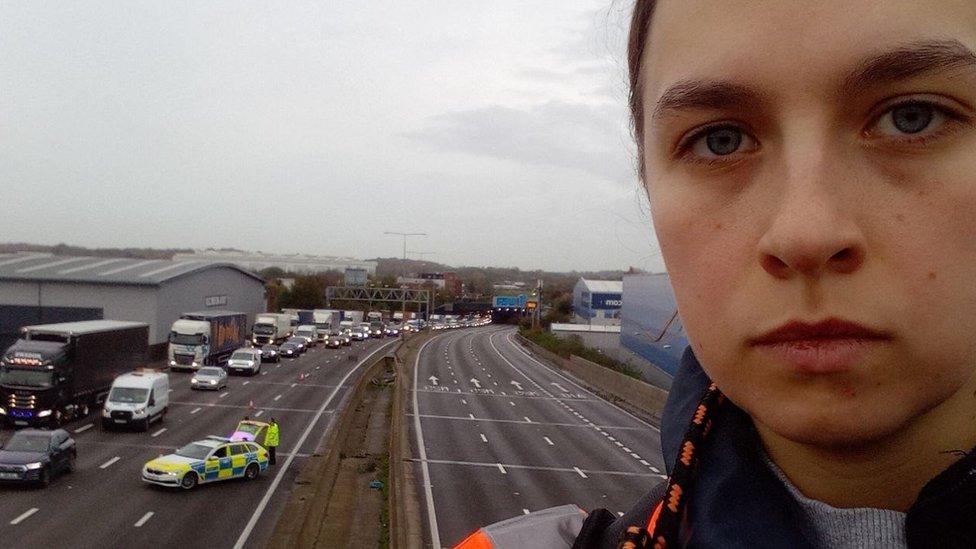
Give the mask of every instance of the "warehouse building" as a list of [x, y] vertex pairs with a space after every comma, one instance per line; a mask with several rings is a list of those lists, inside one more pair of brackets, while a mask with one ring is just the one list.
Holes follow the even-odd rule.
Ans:
[[621, 312], [621, 322], [620, 341], [621, 345], [649, 362], [668, 374], [673, 376], [680, 362], [681, 356], [689, 343], [679, 316], [674, 294], [670, 284], [669, 276], [665, 273], [655, 274], [629, 275], [623, 278], [623, 300]]
[[574, 323], [587, 324], [618, 325], [620, 321], [620, 311], [622, 303], [622, 281], [590, 280], [581, 277], [574, 288], [573, 295]]
[[148, 260], [117, 258], [56, 256], [48, 254], [21, 253], [0, 256], [0, 346], [4, 349], [16, 339], [21, 326], [83, 320], [106, 319], [143, 322], [149, 325], [150, 355], [156, 359], [165, 352], [170, 326], [184, 312], [206, 310], [231, 310], [248, 313], [250, 326], [256, 314], [265, 311], [265, 282], [255, 274], [234, 265], [197, 261]]
[[375, 275], [377, 262], [360, 260], [348, 257], [323, 256], [300, 254], [269, 254], [258, 252], [253, 253], [240, 251], [202, 250], [191, 253], [179, 253], [174, 255], [174, 261], [202, 261], [214, 263], [227, 263], [236, 265], [242, 268], [258, 272], [268, 268], [276, 267], [288, 273], [303, 274], [312, 274], [328, 271], [345, 272], [347, 268], [362, 269], [369, 275]]

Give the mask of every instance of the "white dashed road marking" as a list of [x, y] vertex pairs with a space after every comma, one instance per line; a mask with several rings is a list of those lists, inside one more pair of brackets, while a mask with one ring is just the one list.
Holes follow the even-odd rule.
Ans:
[[577, 467], [573, 467], [573, 468], [577, 473], [580, 477], [584, 478], [588, 478], [586, 474], [580, 469]]
[[507, 472], [503, 465], [500, 463], [496, 463], [496, 465], [499, 470], [502, 474], [507, 474]]
[[201, 409], [202, 408], [198, 407], [189, 412], [191, 415], [195, 414], [201, 410]]
[[116, 456], [99, 466], [100, 469], [105, 469], [112, 465], [121, 459], [119, 456]]
[[552, 446], [555, 444], [547, 437], [543, 437], [545, 441], [546, 441], [548, 445]]
[[10, 521], [10, 525], [16, 525], [29, 517], [35, 513], [40, 509], [37, 508], [32, 508]]
[[487, 443], [488, 441], [485, 435], [482, 433], [480, 436], [483, 442]]
[[160, 435], [168, 429], [164, 427], [155, 432], [151, 434], [151, 437], [156, 437]]
[[93, 427], [93, 424], [88, 424], [75, 430], [74, 431], [75, 434], [77, 434], [85, 431]]
[[134, 525], [136, 528], [143, 526], [154, 514], [154, 512], [149, 511], [151, 512], [148, 512], [139, 519]]

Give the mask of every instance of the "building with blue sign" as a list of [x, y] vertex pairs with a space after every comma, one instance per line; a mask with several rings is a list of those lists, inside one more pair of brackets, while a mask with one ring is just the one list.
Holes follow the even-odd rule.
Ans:
[[580, 278], [574, 288], [573, 297], [574, 323], [616, 325], [620, 323], [620, 312], [623, 300], [623, 286], [621, 281], [591, 280]]
[[673, 377], [688, 342], [683, 326], [679, 317], [674, 294], [670, 284], [669, 276], [665, 273], [655, 274], [629, 275], [623, 278], [623, 306], [621, 310], [621, 321], [620, 342], [625, 348], [651, 363]]

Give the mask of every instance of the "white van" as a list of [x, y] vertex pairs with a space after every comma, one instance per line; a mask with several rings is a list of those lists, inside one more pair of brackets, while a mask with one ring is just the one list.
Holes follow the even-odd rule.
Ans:
[[114, 380], [102, 411], [102, 428], [107, 429], [117, 426], [137, 425], [143, 431], [148, 430], [150, 423], [163, 418], [168, 409], [169, 383], [167, 373], [150, 370], [140, 370], [121, 375]]
[[318, 340], [318, 333], [315, 325], [300, 325], [294, 332], [294, 337], [302, 337], [308, 340], [307, 348], [312, 348]]
[[234, 351], [228, 361], [226, 369], [230, 372], [246, 372], [251, 375], [255, 375], [259, 373], [261, 368], [262, 356], [261, 350], [256, 348], [241, 348]]

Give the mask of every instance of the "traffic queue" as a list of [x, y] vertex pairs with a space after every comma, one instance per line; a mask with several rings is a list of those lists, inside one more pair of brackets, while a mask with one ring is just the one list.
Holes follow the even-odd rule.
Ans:
[[[134, 355], [137, 361], [145, 363], [145, 325], [112, 321], [83, 321], [25, 328], [25, 336], [4, 353], [0, 362], [0, 385], [27, 388], [13, 392], [0, 403], [0, 419], [17, 429], [0, 448], [0, 482], [46, 486], [57, 476], [75, 470], [78, 452], [76, 442], [61, 425], [101, 408], [98, 423], [104, 432], [123, 428], [147, 431], [152, 423], [163, 421], [169, 407], [170, 373], [160, 369], [142, 368], [121, 372]], [[142, 468], [141, 479], [148, 484], [189, 490], [204, 483], [236, 478], [253, 480], [274, 464], [280, 429], [274, 419], [267, 423], [245, 418], [230, 435], [213, 435], [185, 444], [174, 452], [151, 460]], [[230, 374], [259, 375], [263, 364], [296, 358], [318, 344], [335, 350], [369, 338], [398, 337], [403, 331], [399, 324], [363, 323], [323, 330], [313, 325], [297, 327], [280, 346], [270, 342], [256, 347], [249, 343], [226, 355], [226, 359], [195, 367], [186, 382], [192, 390], [220, 390], [227, 387]], [[49, 400], [47, 390], [74, 374], [70, 387], [77, 389], [73, 400], [66, 409]], [[95, 345], [100, 341], [119, 341], [119, 334], [134, 336], [121, 340], [132, 344], [118, 360], [105, 363], [115, 345]], [[108, 383], [100, 398], [92, 391], [87, 395], [77, 388]], [[67, 356], [76, 359], [60, 372]], [[90, 358], [78, 350], [82, 343]], [[102, 381], [108, 371], [115, 377]], [[102, 363], [94, 358], [102, 350]]]

